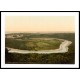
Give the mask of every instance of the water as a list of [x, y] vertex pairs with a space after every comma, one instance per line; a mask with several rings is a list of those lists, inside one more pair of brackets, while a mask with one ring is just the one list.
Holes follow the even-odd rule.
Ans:
[[19, 53], [23, 54], [32, 53], [44, 54], [55, 53], [63, 53], [68, 52], [68, 47], [72, 42], [67, 40], [63, 40], [65, 41], [61, 43], [59, 48], [54, 50], [43, 50], [35, 51], [23, 50], [16, 49], [12, 48], [8, 48], [10, 53]]

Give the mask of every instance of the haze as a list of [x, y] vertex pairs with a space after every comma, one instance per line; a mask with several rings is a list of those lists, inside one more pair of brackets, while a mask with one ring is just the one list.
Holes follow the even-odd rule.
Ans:
[[75, 21], [74, 16], [6, 16], [5, 19], [5, 23], [6, 29], [5, 27], [6, 32], [28, 32], [26, 33], [30, 32], [28, 33], [35, 32], [44, 32], [42, 33], [49, 32], [53, 33], [56, 32], [74, 32], [75, 30], [75, 23], [74, 25]]

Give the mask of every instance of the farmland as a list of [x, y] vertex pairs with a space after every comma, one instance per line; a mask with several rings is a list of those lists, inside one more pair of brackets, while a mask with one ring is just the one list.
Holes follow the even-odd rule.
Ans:
[[[23, 40], [17, 39], [7, 38], [6, 41], [6, 47], [15, 48], [15, 49], [28, 50], [47, 50], [54, 49], [58, 48], [62, 41], [61, 40], [48, 38], [49, 39], [45, 38], [40, 38], [32, 39], [34, 38], [26, 39], [27, 40], [21, 39]], [[46, 39], [46, 40], [45, 41], [45, 39]]]
[[8, 47], [18, 49], [27, 50], [31, 50], [29, 51], [34, 50], [34, 51], [43, 50], [48, 50], [55, 49], [59, 48], [60, 44], [64, 41], [63, 40], [59, 40], [59, 39], [63, 39], [71, 41], [72, 43], [69, 47], [69, 51], [63, 54], [62, 52], [62, 54], [60, 53], [43, 54], [31, 53], [33, 54], [20, 54], [16, 53], [18, 54], [14, 53], [15, 54], [11, 53], [7, 54], [7, 56], [5, 56], [5, 62], [8, 63], [12, 64], [14, 63], [18, 64], [19, 63], [24, 64], [22, 63], [27, 64], [74, 64], [75, 56], [75, 34], [73, 33], [48, 33], [44, 34], [40, 33], [42, 34], [38, 33], [13, 33], [11, 34], [6, 34], [5, 42], [5, 46]]

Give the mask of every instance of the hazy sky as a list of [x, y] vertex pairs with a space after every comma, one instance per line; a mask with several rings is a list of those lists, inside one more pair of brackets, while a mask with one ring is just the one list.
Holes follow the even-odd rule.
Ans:
[[75, 21], [74, 16], [6, 16], [5, 21], [6, 19], [5, 24], [6, 28], [6, 32], [54, 32], [52, 33], [57, 32], [74, 32], [75, 23], [74, 25]]

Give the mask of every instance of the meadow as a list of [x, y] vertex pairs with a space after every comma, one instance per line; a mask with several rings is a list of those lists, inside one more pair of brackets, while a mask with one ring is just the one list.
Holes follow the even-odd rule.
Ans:
[[24, 40], [25, 39], [17, 39], [7, 38], [6, 41], [6, 47], [15, 48], [15, 49], [28, 50], [36, 50], [34, 51], [43, 50], [48, 50], [60, 48], [59, 47], [61, 43], [63, 41], [61, 40], [50, 38], [32, 38]]

